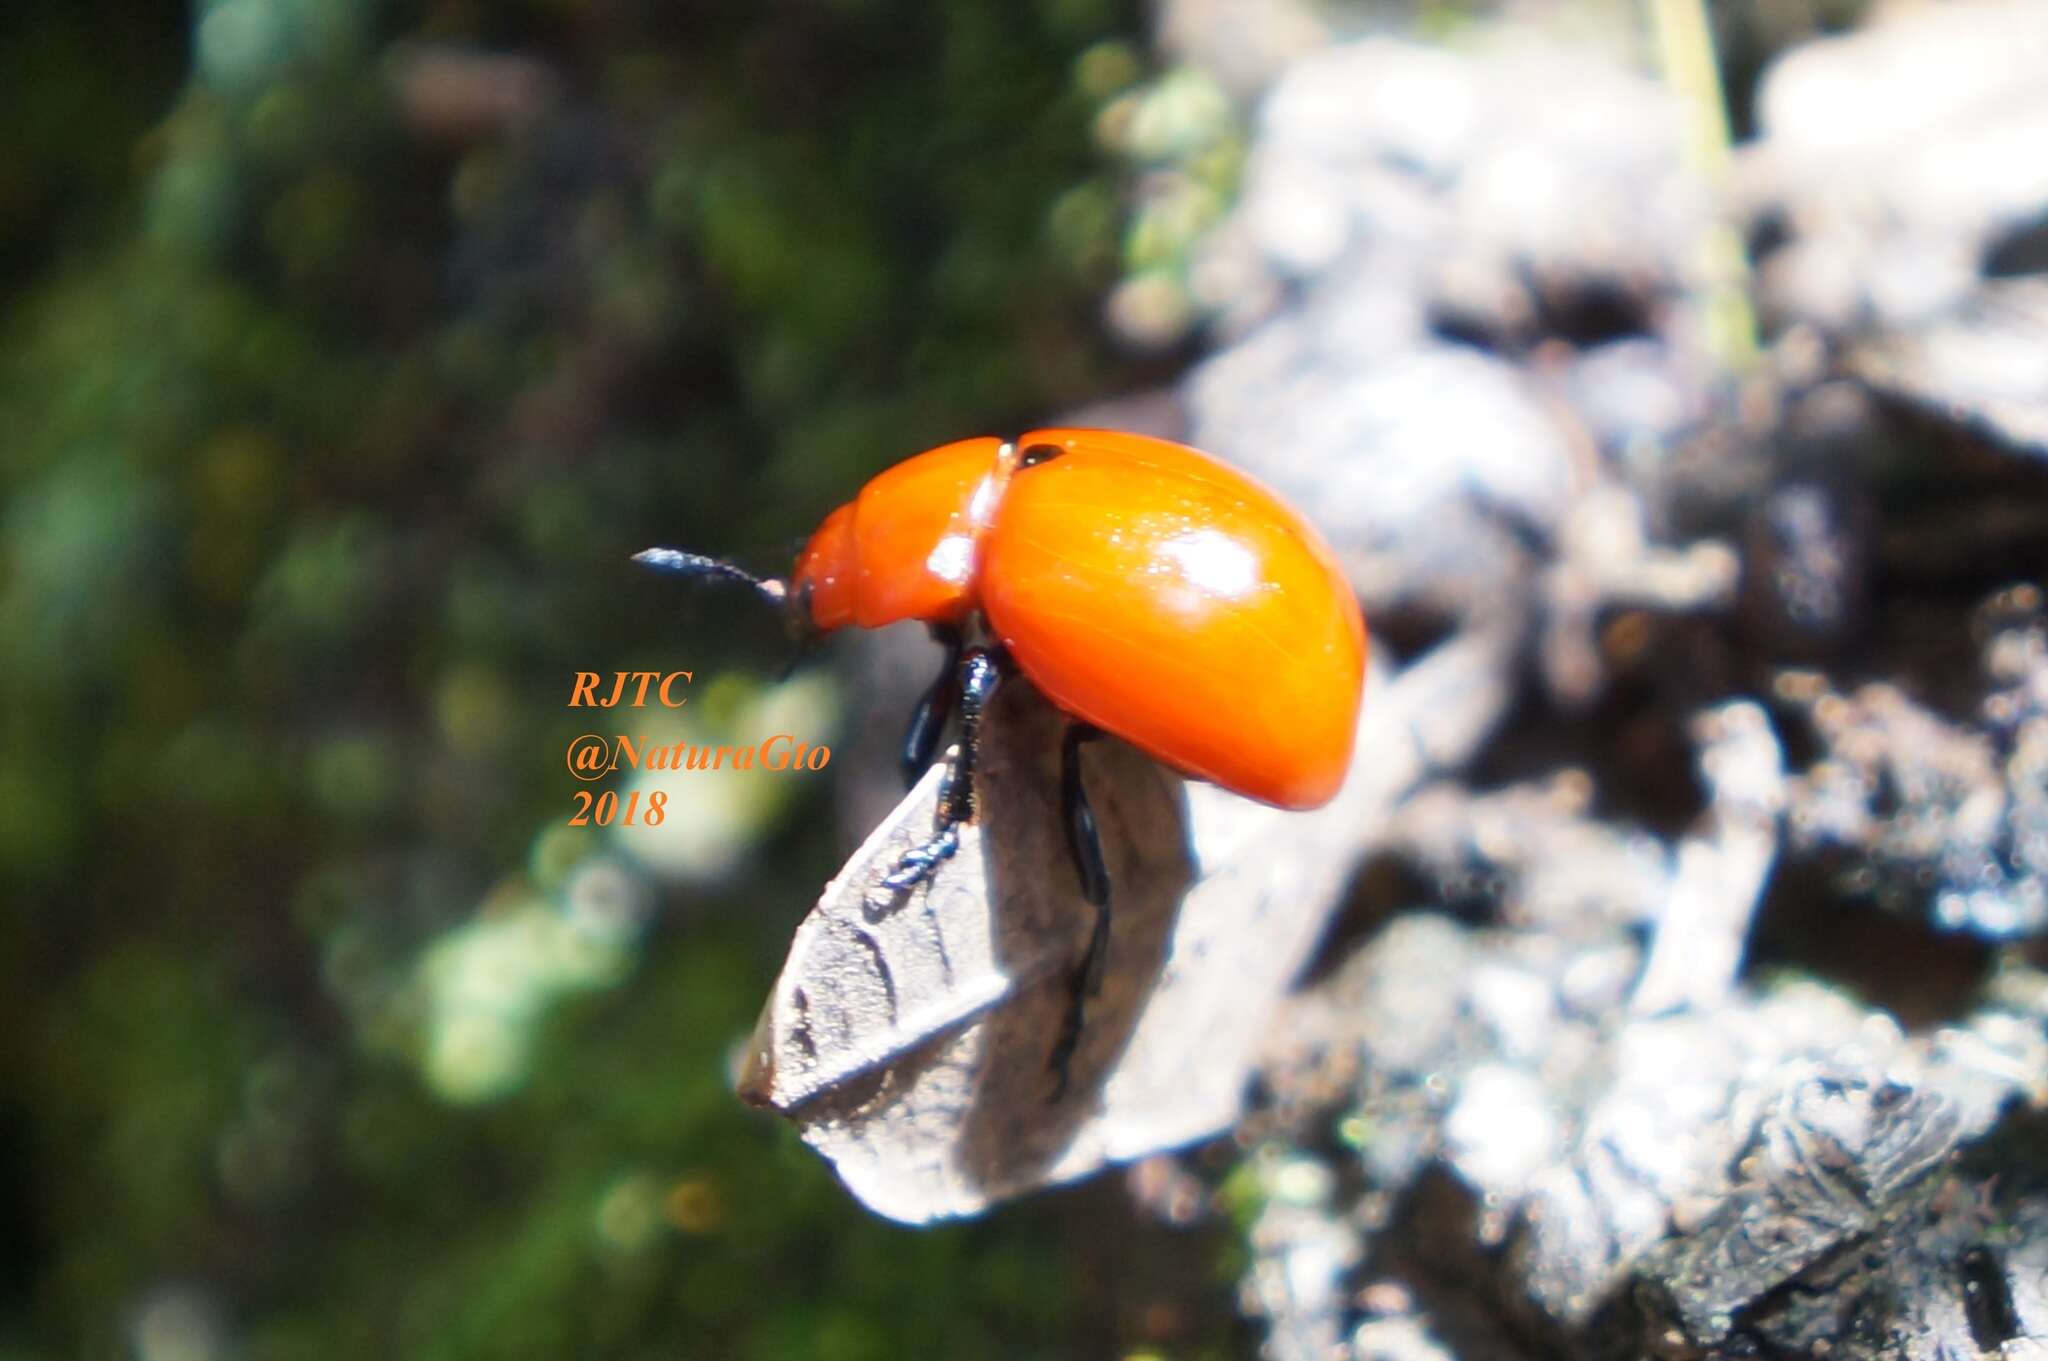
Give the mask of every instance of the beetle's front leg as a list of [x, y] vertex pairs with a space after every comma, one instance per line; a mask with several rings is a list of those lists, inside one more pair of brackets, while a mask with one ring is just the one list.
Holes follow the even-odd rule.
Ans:
[[971, 819], [974, 813], [973, 776], [979, 749], [980, 725], [986, 707], [1001, 681], [1001, 668], [994, 650], [977, 647], [962, 654], [958, 677], [961, 730], [960, 749], [940, 785], [934, 819], [934, 833], [925, 843], [902, 854], [894, 868], [868, 896], [867, 907], [871, 916], [885, 915], [897, 909], [904, 897], [928, 881], [959, 849], [959, 825]]
[[941, 670], [919, 701], [907, 728], [901, 759], [906, 788], [913, 787], [931, 764], [945, 726], [960, 698], [964, 639], [959, 628], [952, 625], [932, 625], [933, 639], [943, 645], [945, 656]]

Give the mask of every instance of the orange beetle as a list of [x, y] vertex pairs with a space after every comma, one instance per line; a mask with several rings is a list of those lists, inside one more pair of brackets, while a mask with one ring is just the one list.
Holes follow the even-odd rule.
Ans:
[[[1248, 475], [1182, 444], [1127, 433], [1060, 428], [1030, 431], [1013, 442], [981, 437], [939, 446], [889, 468], [823, 521], [798, 557], [790, 584], [759, 579], [725, 562], [661, 549], [640, 555], [657, 566], [743, 578], [793, 607], [812, 632], [923, 620], [948, 647], [948, 663], [919, 706], [905, 748], [906, 773], [914, 780], [929, 763], [951, 708], [961, 709], [962, 751], [941, 790], [934, 838], [908, 853], [879, 887], [890, 900], [922, 884], [957, 848], [957, 824], [972, 816], [971, 775], [979, 713], [1008, 663], [1070, 717], [1062, 783], [1068, 834], [1085, 897], [1098, 908], [1096, 930], [1054, 1063], [1062, 1072], [1080, 1023], [1079, 998], [1095, 990], [1107, 941], [1109, 884], [1074, 751], [1097, 730], [1114, 734], [1169, 766], [1255, 800], [1288, 809], [1313, 809], [1332, 799], [1349, 769], [1362, 692], [1368, 640], [1356, 599], [1327, 544], [1301, 515]], [[979, 615], [993, 646], [966, 648], [964, 631]]]
[[877, 627], [905, 619], [957, 626], [978, 610], [1020, 671], [1060, 709], [1123, 739], [1169, 766], [1259, 801], [1289, 809], [1317, 808], [1333, 797], [1349, 766], [1361, 699], [1367, 642], [1357, 602], [1328, 546], [1303, 517], [1245, 474], [1182, 444], [1117, 432], [1046, 428], [1009, 444], [989, 437], [941, 446], [891, 467], [825, 520], [798, 558], [792, 585], [814, 628]]

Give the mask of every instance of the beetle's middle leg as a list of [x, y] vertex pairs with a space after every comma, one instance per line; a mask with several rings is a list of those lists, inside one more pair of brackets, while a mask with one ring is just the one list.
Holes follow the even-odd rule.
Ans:
[[1055, 1074], [1055, 1088], [1050, 1099], [1057, 1102], [1065, 1093], [1068, 1083], [1068, 1068], [1084, 1023], [1086, 1003], [1099, 994], [1110, 941], [1110, 881], [1097, 825], [1082, 777], [1079, 755], [1080, 745], [1102, 735], [1098, 729], [1079, 722], [1068, 725], [1062, 745], [1061, 796], [1067, 843], [1079, 877], [1082, 896], [1096, 910], [1089, 944], [1072, 978], [1070, 999], [1048, 1064]]
[[996, 651], [977, 646], [962, 653], [957, 680], [961, 727], [960, 749], [939, 787], [933, 834], [925, 843], [902, 854], [894, 870], [882, 879], [867, 901], [871, 913], [886, 913], [900, 903], [903, 897], [932, 878], [939, 866], [958, 852], [959, 825], [974, 816], [973, 777], [979, 749], [981, 719], [1002, 678]]

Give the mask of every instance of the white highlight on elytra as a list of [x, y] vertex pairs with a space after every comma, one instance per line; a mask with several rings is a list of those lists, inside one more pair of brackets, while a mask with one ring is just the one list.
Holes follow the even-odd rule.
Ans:
[[1255, 555], [1241, 543], [1214, 528], [1191, 530], [1168, 540], [1161, 546], [1160, 553], [1180, 569], [1181, 575], [1191, 585], [1211, 595], [1234, 599], [1251, 595], [1258, 583], [1258, 565]]

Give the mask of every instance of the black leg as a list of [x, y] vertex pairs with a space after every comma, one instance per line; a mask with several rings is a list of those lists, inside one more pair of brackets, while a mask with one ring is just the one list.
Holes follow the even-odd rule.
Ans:
[[902, 766], [906, 787], [913, 787], [930, 766], [946, 724], [960, 697], [960, 678], [963, 642], [959, 629], [946, 626], [933, 626], [933, 637], [945, 647], [945, 658], [940, 672], [919, 701], [907, 728], [902, 755]]
[[1099, 730], [1086, 724], [1070, 723], [1065, 732], [1062, 750], [1061, 797], [1068, 847], [1078, 873], [1081, 891], [1086, 901], [1100, 909], [1097, 917], [1105, 917], [1109, 896], [1109, 878], [1092, 809], [1088, 802], [1079, 762], [1079, 746], [1102, 735]]
[[1090, 943], [1073, 977], [1069, 1004], [1049, 1062], [1055, 1076], [1055, 1089], [1050, 1099], [1057, 1102], [1064, 1094], [1068, 1084], [1068, 1067], [1084, 1025], [1086, 1002], [1099, 993], [1110, 941], [1110, 883], [1095, 818], [1088, 802], [1080, 768], [1079, 745], [1101, 735], [1091, 726], [1076, 723], [1068, 726], [1062, 746], [1062, 805], [1069, 849], [1079, 876], [1082, 897], [1096, 909]]
[[922, 845], [904, 853], [893, 870], [868, 897], [870, 913], [892, 912], [905, 896], [929, 880], [941, 864], [958, 852], [958, 825], [974, 816], [973, 773], [978, 751], [980, 717], [1002, 678], [995, 652], [977, 647], [964, 653], [959, 671], [959, 698], [961, 714], [960, 754], [951, 764], [939, 790], [932, 837]]

